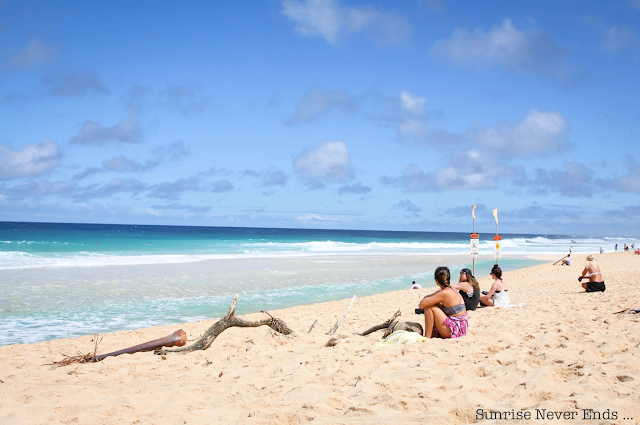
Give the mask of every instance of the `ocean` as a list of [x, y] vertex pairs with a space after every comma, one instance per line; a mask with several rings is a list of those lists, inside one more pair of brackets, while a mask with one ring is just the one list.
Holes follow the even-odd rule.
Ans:
[[[433, 272], [438, 265], [451, 266], [453, 277], [461, 267], [470, 267], [469, 233], [324, 230], [128, 225], [32, 223], [0, 222], [0, 345], [37, 342], [46, 340], [208, 319], [225, 315], [234, 293], [240, 293], [237, 313], [242, 314], [409, 288], [414, 280], [424, 287], [433, 286]], [[503, 234], [501, 266], [506, 271], [540, 263], [524, 257], [530, 254], [558, 254], [560, 259], [572, 247], [574, 253], [598, 252], [600, 246], [611, 252], [614, 243], [623, 244], [625, 240], [614, 238]], [[485, 276], [493, 264], [493, 234], [480, 234], [480, 257], [476, 262], [476, 276]]]

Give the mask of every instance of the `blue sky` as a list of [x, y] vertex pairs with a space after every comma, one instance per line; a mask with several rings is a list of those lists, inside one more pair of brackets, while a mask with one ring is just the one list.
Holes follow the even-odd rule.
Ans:
[[449, 2], [429, 0], [399, 2], [267, 0], [228, 2], [74, 2], [0, 1], [0, 221], [31, 221], [439, 231], [470, 231], [472, 204], [477, 205], [476, 230], [494, 232], [493, 209], [499, 210], [501, 232], [595, 235], [640, 235], [640, 24], [640, 1]]

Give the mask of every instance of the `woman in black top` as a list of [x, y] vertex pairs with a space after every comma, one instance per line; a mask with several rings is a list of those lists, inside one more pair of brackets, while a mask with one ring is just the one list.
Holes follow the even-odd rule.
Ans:
[[479, 303], [480, 295], [480, 290], [478, 282], [472, 274], [471, 270], [467, 268], [460, 270], [460, 278], [458, 284], [453, 284], [450, 286], [459, 292], [465, 303], [467, 310], [476, 310]]

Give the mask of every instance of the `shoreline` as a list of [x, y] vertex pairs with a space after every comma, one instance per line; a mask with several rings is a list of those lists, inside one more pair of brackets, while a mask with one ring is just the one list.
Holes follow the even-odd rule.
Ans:
[[[103, 333], [206, 320], [226, 314], [229, 301], [237, 291], [242, 297], [236, 313], [247, 314], [348, 298], [355, 294], [359, 297], [384, 293], [410, 287], [412, 279], [426, 288], [434, 288], [432, 273], [438, 265], [450, 266], [455, 279], [458, 268], [472, 267], [469, 256], [441, 256], [436, 258], [372, 255], [366, 256], [333, 255], [299, 259], [222, 261], [160, 266], [123, 266], [111, 269], [109, 278], [102, 277], [100, 268], [46, 271], [5, 274], [4, 284], [10, 287], [12, 280], [19, 286], [31, 281], [30, 290], [5, 294], [8, 308], [16, 312], [3, 311], [0, 315], [5, 323], [0, 324], [0, 346], [18, 343], [30, 343]], [[522, 258], [518, 256], [506, 256], [501, 260], [505, 271], [536, 264], [541, 260]], [[493, 258], [477, 261], [476, 275], [486, 275], [493, 264]], [[60, 288], [64, 288], [65, 297], [60, 297]]]
[[[620, 310], [640, 305], [640, 290], [635, 281], [640, 269], [640, 259], [628, 252], [597, 255], [608, 289], [603, 293], [584, 294], [577, 281], [585, 255], [574, 254], [576, 267], [552, 266], [548, 263], [504, 273], [514, 303], [525, 303], [521, 308], [484, 308], [470, 313], [468, 336], [454, 340], [433, 340], [420, 344], [377, 347], [382, 331], [363, 337], [355, 334], [388, 319], [400, 306], [403, 322], [424, 320], [412, 311], [428, 290], [401, 290], [358, 298], [337, 331], [338, 345], [325, 347], [330, 337], [325, 334], [345, 309], [347, 299], [269, 311], [297, 332], [296, 338], [286, 338], [262, 328], [231, 328], [222, 333], [209, 349], [186, 354], [166, 354], [166, 360], [147, 352], [108, 358], [99, 363], [75, 365], [50, 370], [43, 364], [62, 359], [59, 353], [92, 352], [91, 336], [0, 347], [0, 415], [9, 423], [126, 423], [298, 423], [311, 421], [321, 423], [434, 423], [440, 421], [454, 424], [475, 423], [477, 409], [497, 412], [542, 409], [555, 412], [608, 411], [617, 413], [617, 424], [636, 423], [621, 418], [640, 418], [639, 369], [640, 319], [612, 314]], [[97, 353], [105, 353], [164, 336], [182, 327], [191, 343], [217, 319], [106, 334]], [[489, 289], [489, 277], [479, 278], [482, 290]], [[241, 315], [246, 320], [260, 320], [264, 314]], [[312, 333], [306, 333], [315, 319], [319, 319]], [[508, 421], [479, 421], [483, 423], [514, 423]], [[517, 423], [543, 423], [532, 419]], [[558, 423], [584, 423], [577, 419]]]

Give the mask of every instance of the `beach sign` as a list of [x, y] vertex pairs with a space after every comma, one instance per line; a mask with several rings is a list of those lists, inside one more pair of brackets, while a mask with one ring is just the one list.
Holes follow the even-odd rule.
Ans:
[[499, 235], [495, 235], [494, 238], [494, 243], [495, 241], [494, 248], [494, 258], [497, 259], [501, 258], [501, 236]]
[[471, 233], [470, 240], [470, 252], [471, 258], [475, 258], [479, 257], [479, 234], [477, 233]]

